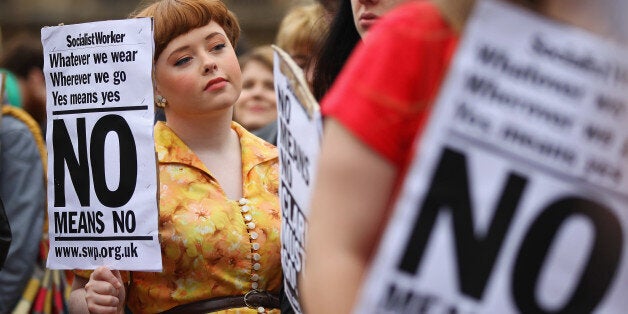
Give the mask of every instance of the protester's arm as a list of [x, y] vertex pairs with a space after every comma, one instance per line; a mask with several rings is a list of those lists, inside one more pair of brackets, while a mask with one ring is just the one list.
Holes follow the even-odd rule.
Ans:
[[126, 297], [126, 292], [120, 272], [116, 270], [110, 270], [105, 267], [98, 267], [91, 275], [89, 280], [79, 276], [75, 276], [70, 297], [69, 307], [71, 313], [113, 314], [124, 313], [124, 308]]
[[392, 189], [395, 176], [395, 169], [391, 163], [366, 146], [350, 133], [333, 118], [328, 118], [318, 167], [317, 180], [312, 199], [312, 207], [310, 216], [305, 277], [303, 281], [304, 303], [308, 313], [349, 313], [354, 303], [363, 278], [364, 273], [382, 230], [386, 216], [386, 209]]

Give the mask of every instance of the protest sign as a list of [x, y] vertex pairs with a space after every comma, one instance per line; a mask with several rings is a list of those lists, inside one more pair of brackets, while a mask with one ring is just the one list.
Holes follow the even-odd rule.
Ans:
[[310, 92], [302, 71], [290, 57], [290, 56], [278, 47], [274, 46], [275, 51], [274, 64], [274, 77], [278, 108], [278, 143], [280, 166], [280, 196], [282, 215], [282, 248], [281, 255], [285, 292], [292, 306], [296, 313], [303, 313], [302, 308], [299, 302], [298, 282], [306, 261], [306, 255], [304, 250], [311, 192], [313, 185], [316, 164], [318, 159], [322, 134], [322, 120], [318, 104]]
[[502, 1], [485, 0], [478, 3], [468, 25], [402, 190], [355, 309], [357, 313], [622, 313], [628, 306], [628, 261], [627, 257], [628, 199], [628, 131], [625, 127], [628, 122], [628, 55], [621, 46], [576, 28], [557, 23]]
[[50, 248], [47, 267], [55, 269], [93, 269], [104, 264], [114, 269], [156, 271], [162, 270], [160, 245], [158, 239], [157, 175], [153, 136], [154, 109], [152, 80], [153, 40], [152, 19], [145, 18], [107, 21], [42, 28], [41, 34], [44, 51], [44, 69], [47, 97], [48, 205]]

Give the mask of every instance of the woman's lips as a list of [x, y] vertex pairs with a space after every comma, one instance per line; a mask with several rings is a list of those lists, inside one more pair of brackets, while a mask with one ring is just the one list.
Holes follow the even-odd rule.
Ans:
[[205, 88], [206, 91], [212, 91], [224, 88], [226, 86], [227, 82], [224, 78], [220, 77], [213, 79], [208, 82]]
[[360, 15], [359, 21], [359, 25], [362, 29], [367, 30], [378, 20], [379, 16], [376, 15], [372, 13], [367, 12]]

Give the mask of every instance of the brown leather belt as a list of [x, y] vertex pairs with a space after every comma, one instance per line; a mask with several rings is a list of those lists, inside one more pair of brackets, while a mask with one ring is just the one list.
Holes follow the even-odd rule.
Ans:
[[219, 297], [176, 306], [161, 313], [162, 314], [205, 313], [217, 311], [234, 308], [240, 308], [247, 307], [253, 309], [257, 309], [258, 307], [271, 308], [280, 308], [280, 301], [278, 295], [274, 295], [266, 291], [259, 291], [253, 290], [244, 295], [234, 296]]

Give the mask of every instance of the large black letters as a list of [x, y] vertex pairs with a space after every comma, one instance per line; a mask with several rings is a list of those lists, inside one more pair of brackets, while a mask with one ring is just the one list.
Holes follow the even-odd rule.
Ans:
[[[117, 115], [107, 115], [98, 120], [93, 129], [90, 146], [90, 153], [94, 186], [97, 197], [103, 205], [110, 207], [119, 207], [127, 203], [133, 195], [135, 189], [137, 174], [137, 152], [133, 135], [127, 122], [121, 117]], [[109, 190], [106, 184], [105, 177], [104, 157], [105, 157], [104, 147], [106, 137], [109, 132], [113, 132], [117, 133], [119, 144], [120, 163], [119, 168], [119, 176], [120, 180], [117, 190], [113, 191]]]
[[[616, 216], [607, 208], [597, 203], [584, 199], [572, 197], [567, 197], [552, 203], [536, 218], [523, 241], [516, 260], [512, 283], [512, 290], [514, 299], [519, 309], [524, 313], [591, 313], [602, 299], [611, 284], [619, 263], [623, 245], [622, 227]], [[544, 309], [536, 301], [535, 292], [541, 270], [551, 244], [564, 222], [569, 218], [576, 215], [581, 215], [593, 224], [595, 235], [593, 245], [585, 268], [571, 297], [561, 309]]]
[[55, 197], [54, 202], [54, 207], [63, 207], [66, 205], [65, 198], [65, 176], [64, 165], [67, 164], [69, 173], [81, 206], [90, 206], [90, 195], [89, 168], [87, 154], [86, 141], [85, 118], [77, 118], [78, 152], [78, 160], [76, 157], [68, 131], [63, 119], [55, 119], [53, 122], [53, 128], [52, 132], [54, 152], [53, 160], [54, 180], [54, 193]]
[[[117, 115], [106, 115], [97, 121], [91, 133], [90, 150], [90, 158], [95, 194], [103, 205], [110, 207], [119, 207], [127, 203], [133, 195], [136, 186], [138, 169], [137, 162], [137, 152], [133, 134], [126, 120]], [[55, 194], [54, 207], [66, 207], [65, 192], [65, 173], [64, 168], [66, 164], [81, 206], [85, 207], [90, 206], [90, 185], [89, 174], [90, 170], [87, 151], [85, 118], [77, 118], [77, 151], [75, 155], [71, 139], [63, 119], [53, 120], [54, 174], [54, 190]], [[106, 186], [105, 153], [105, 138], [111, 132], [115, 132], [118, 138], [120, 151], [119, 183], [116, 190], [112, 191]]]
[[[538, 215], [520, 240], [521, 245], [515, 256], [510, 280], [513, 299], [519, 311], [523, 313], [589, 313], [595, 310], [610, 288], [621, 261], [623, 246], [623, 232], [621, 223], [613, 211], [598, 202], [574, 196], [564, 196], [538, 211]], [[479, 235], [474, 229], [475, 225], [469, 186], [469, 181], [465, 154], [445, 148], [431, 180], [429, 189], [418, 210], [418, 215], [398, 266], [399, 270], [412, 275], [418, 275], [424, 254], [439, 215], [446, 211], [450, 212], [453, 223], [451, 231], [454, 235], [458, 284], [461, 294], [481, 301], [496, 260], [507, 234], [528, 181], [525, 177], [513, 173], [509, 174], [485, 235]], [[571, 288], [573, 292], [559, 309], [549, 309], [537, 303], [538, 283], [552, 243], [562, 227], [573, 216], [583, 217], [592, 224], [594, 240], [581, 274], [573, 274], [579, 277], [575, 287]]]
[[498, 253], [517, 207], [519, 201], [527, 182], [525, 178], [514, 174], [510, 174], [500, 200], [485, 236], [478, 236], [474, 230], [474, 218], [472, 213], [467, 174], [466, 160], [464, 155], [451, 149], [447, 148], [443, 153], [430, 185], [430, 189], [420, 209], [420, 213], [406, 247], [405, 253], [399, 265], [399, 269], [412, 274], [416, 274], [438, 215], [442, 211], [449, 210], [453, 218], [459, 279], [459, 286], [463, 293], [477, 299], [481, 299]]

